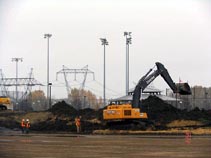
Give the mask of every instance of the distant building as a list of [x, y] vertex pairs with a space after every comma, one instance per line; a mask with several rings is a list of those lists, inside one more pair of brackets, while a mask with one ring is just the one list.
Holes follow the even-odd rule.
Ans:
[[[163, 95], [161, 93], [162, 91], [161, 90], [154, 87], [154, 86], [151, 85], [149, 86], [143, 91], [141, 96], [140, 99], [141, 100], [147, 99], [150, 95], [152, 95], [156, 96], [164, 101], [166, 101], [168, 103], [174, 105], [172, 106], [176, 106], [180, 104], [181, 102], [181, 100], [177, 98], [169, 96]], [[130, 88], [128, 95], [120, 97], [113, 99], [109, 100], [114, 102], [116, 101], [127, 102], [131, 102], [132, 100], [132, 98], [133, 92], [135, 88], [131, 89]], [[179, 105], [178, 107], [180, 107]]]
[[[177, 97], [182, 100], [182, 103], [178, 105], [180, 105], [182, 109], [186, 109], [190, 110], [195, 108], [198, 107], [200, 109], [207, 109], [205, 110], [211, 109], [211, 87], [210, 87], [195, 86], [191, 88], [192, 95], [179, 95], [178, 93]], [[167, 95], [172, 97], [176, 97], [176, 93], [175, 95], [169, 88]]]

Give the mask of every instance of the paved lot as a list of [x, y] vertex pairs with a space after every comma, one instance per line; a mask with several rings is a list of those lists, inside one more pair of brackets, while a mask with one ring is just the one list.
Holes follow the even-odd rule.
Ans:
[[205, 158], [210, 158], [211, 141], [211, 137], [194, 137], [191, 139], [186, 139], [182, 136], [178, 137], [172, 136], [136, 136], [126, 136], [114, 135], [112, 136], [84, 135], [56, 134], [35, 134], [23, 135], [20, 134], [16, 135], [0, 135], [0, 157], [3, 158], [64, 158], [68, 157], [75, 158], [119, 158], [134, 158], [132, 157], [157, 158], [161, 157], [164, 158]]

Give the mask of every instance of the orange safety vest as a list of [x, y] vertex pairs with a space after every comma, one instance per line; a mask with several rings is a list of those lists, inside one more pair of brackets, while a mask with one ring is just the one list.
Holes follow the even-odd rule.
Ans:
[[80, 119], [78, 118], [75, 119], [76, 126], [80, 126]]
[[21, 127], [25, 127], [25, 122], [23, 120], [21, 123]]
[[28, 121], [26, 124], [26, 128], [30, 128], [30, 123]]

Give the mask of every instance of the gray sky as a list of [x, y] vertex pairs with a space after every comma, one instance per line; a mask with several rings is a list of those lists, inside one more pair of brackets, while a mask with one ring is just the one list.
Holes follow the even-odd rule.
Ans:
[[[63, 76], [59, 76], [59, 81], [56, 82], [56, 72], [62, 69], [62, 64], [70, 68], [80, 68], [88, 64], [90, 69], [95, 72], [95, 77], [98, 82], [103, 83], [103, 50], [99, 38], [106, 37], [110, 44], [106, 49], [106, 85], [111, 90], [107, 90], [107, 97], [111, 98], [125, 93], [125, 38], [122, 32], [127, 31], [132, 31], [132, 44], [130, 47], [130, 88], [152, 67], [157, 60], [163, 63], [168, 70], [174, 81], [177, 82], [180, 76], [182, 81], [188, 81], [191, 86], [200, 85], [210, 87], [211, 81], [211, 1], [207, 0], [101, 0], [0, 0], [0, 67], [6, 77], [15, 77], [15, 63], [10, 61], [12, 57], [23, 57], [23, 62], [19, 64], [19, 77], [26, 77], [33, 66], [34, 70], [34, 75], [36, 79], [45, 84], [46, 84], [46, 67], [47, 55], [46, 51], [47, 41], [43, 37], [44, 32], [54, 34], [50, 40], [50, 79], [54, 85], [52, 90], [53, 96], [57, 98], [66, 96], [66, 91]], [[103, 88], [89, 77], [87, 85], [98, 96], [102, 96]], [[165, 83], [160, 77], [154, 81], [154, 85], [158, 88], [163, 90], [169, 86]], [[78, 83], [73, 82], [73, 77], [69, 77], [72, 86]], [[40, 87], [45, 91], [46, 87]]]

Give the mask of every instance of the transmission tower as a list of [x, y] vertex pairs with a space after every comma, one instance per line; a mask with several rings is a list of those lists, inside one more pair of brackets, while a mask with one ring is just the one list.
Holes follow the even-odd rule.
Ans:
[[[30, 81], [28, 83], [30, 84], [26, 85], [26, 88], [24, 89], [26, 89], [24, 94], [22, 95], [22, 99], [23, 99], [28, 95], [26, 94], [31, 94], [33, 82], [34, 77], [33, 72], [33, 68], [31, 68], [31, 72], [30, 70], [28, 81]], [[40, 85], [39, 82], [38, 85]]]
[[0, 84], [2, 84], [1, 87], [1, 95], [6, 96], [8, 96], [8, 92], [6, 87], [5, 87], [3, 83], [4, 83], [4, 76], [1, 68], [0, 71]]
[[63, 66], [62, 70], [61, 70], [56, 73], [56, 77], [58, 80], [58, 75], [61, 74], [65, 75], [64, 76], [65, 83], [66, 85], [67, 95], [69, 95], [71, 90], [71, 88], [67, 79], [67, 74], [71, 74], [69, 75], [73, 74], [74, 76], [74, 80], [77, 80], [77, 76], [78, 74], [82, 74], [84, 78], [82, 84], [81, 82], [81, 86], [80, 89], [84, 89], [86, 80], [88, 74], [91, 74], [93, 76], [93, 80], [95, 80], [94, 72], [88, 69], [88, 65], [87, 65], [84, 67], [80, 69], [71, 69], [63, 65]]
[[[43, 86], [43, 84], [42, 84], [36, 80], [33, 76], [33, 69], [31, 69], [31, 71], [29, 75], [29, 78], [3, 78], [2, 75], [3, 77], [2, 73], [0, 73], [1, 75], [0, 86], [4, 88], [2, 93], [4, 93], [4, 95], [7, 91], [8, 92], [6, 87], [25, 87], [26, 90], [25, 91], [22, 96], [18, 98], [15, 97], [15, 98], [10, 95], [9, 97], [16, 101], [16, 105], [22, 98], [23, 100], [25, 96], [31, 92], [32, 88], [32, 86]], [[17, 100], [15, 99], [19, 99]]]
[[[79, 89], [83, 90], [84, 89], [87, 76], [88, 70], [88, 65], [87, 65], [83, 68], [82, 69], [86, 70], [84, 73], [84, 77], [83, 81], [81, 85], [81, 88]], [[94, 77], [93, 78], [94, 80]]]
[[[66, 70], [69, 70], [69, 68], [68, 68], [63, 65], [63, 69], [58, 72], [57, 71], [57, 76], [59, 73], [63, 73], [66, 86], [67, 94], [68, 96], [70, 94], [71, 90], [71, 88], [69, 84], [67, 79]], [[58, 75], [56, 78], [57, 81], [58, 77]]]
[[2, 83], [1, 81], [0, 86], [10, 87], [13, 86], [17, 86], [15, 85], [20, 86], [35, 86], [39, 85], [42, 86], [44, 85], [39, 82], [34, 78], [17, 78], [17, 85], [16, 82], [16, 78], [3, 78]]

